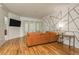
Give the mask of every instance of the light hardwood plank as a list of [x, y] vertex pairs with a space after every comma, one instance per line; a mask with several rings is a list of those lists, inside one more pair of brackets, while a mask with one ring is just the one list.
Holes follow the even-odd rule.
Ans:
[[67, 45], [63, 45], [56, 42], [45, 44], [35, 46], [29, 47], [28, 48], [24, 37], [22, 38], [17, 38], [10, 40], [9, 40], [3, 44], [0, 48], [0, 54], [3, 55], [79, 55], [79, 49], [78, 48], [74, 48], [73, 50], [72, 46], [70, 49]]

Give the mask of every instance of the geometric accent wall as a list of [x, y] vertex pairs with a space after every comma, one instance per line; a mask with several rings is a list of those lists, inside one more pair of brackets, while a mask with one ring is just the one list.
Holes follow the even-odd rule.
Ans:
[[[77, 5], [71, 9], [69, 8], [67, 8], [66, 14], [62, 15], [62, 11], [57, 14], [59, 15], [55, 16], [49, 15], [50, 16], [45, 16], [43, 19], [44, 27], [47, 27], [43, 30], [45, 31], [57, 31], [55, 32], [59, 31], [59, 28], [57, 27], [59, 24], [60, 22], [60, 24], [63, 23], [63, 26], [61, 30], [65, 33], [63, 34], [68, 34], [66, 33], [70, 34], [69, 33], [76, 36], [76, 47], [79, 47], [79, 5]], [[46, 30], [46, 29], [47, 29], [48, 30]]]

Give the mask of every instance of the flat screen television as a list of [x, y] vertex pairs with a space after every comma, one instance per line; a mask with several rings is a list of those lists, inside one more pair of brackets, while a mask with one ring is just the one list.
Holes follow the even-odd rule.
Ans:
[[13, 19], [10, 18], [10, 21], [9, 26], [20, 27], [21, 25], [21, 21]]

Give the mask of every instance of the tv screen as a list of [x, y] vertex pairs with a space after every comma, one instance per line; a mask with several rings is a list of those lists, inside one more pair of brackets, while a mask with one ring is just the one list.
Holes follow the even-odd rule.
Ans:
[[16, 20], [14, 19], [10, 19], [9, 27], [10, 26], [20, 27], [21, 25], [21, 21]]

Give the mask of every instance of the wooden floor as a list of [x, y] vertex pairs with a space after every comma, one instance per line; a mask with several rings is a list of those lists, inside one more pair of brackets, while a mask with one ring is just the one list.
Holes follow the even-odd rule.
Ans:
[[67, 45], [63, 45], [56, 42], [47, 44], [40, 45], [31, 47], [27, 47], [26, 43], [25, 42], [24, 38], [16, 38], [18, 39], [13, 39], [8, 41], [0, 47], [0, 54], [3, 55], [78, 55], [79, 53], [79, 49], [75, 48], [74, 50], [72, 47], [70, 49]]

